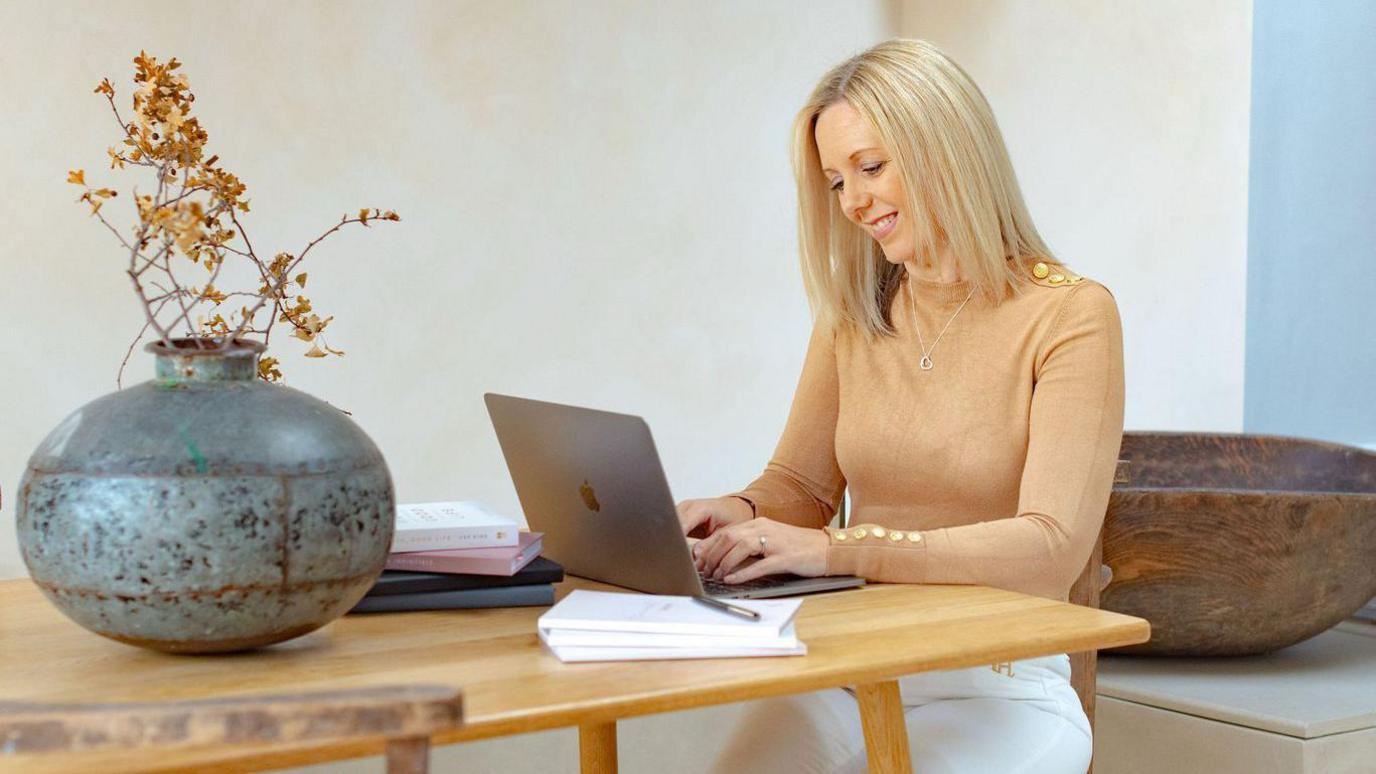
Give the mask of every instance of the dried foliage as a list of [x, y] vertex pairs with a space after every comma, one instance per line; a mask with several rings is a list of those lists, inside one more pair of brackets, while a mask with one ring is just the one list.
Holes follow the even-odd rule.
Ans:
[[[127, 273], [144, 307], [146, 321], [121, 364], [120, 377], [134, 348], [150, 330], [168, 347], [179, 329], [202, 348], [227, 349], [234, 341], [259, 337], [267, 345], [275, 323], [289, 324], [291, 335], [311, 345], [304, 355], [317, 358], [345, 353], [326, 344], [324, 332], [334, 318], [317, 314], [304, 291], [309, 276], [299, 268], [316, 244], [348, 224], [401, 219], [391, 210], [363, 209], [342, 219], [296, 253], [279, 252], [268, 262], [258, 256], [240, 218], [250, 209], [245, 184], [218, 164], [218, 155], [204, 156], [208, 134], [191, 112], [195, 97], [177, 59], [161, 63], [143, 51], [134, 60], [133, 122], [125, 122], [115, 102], [115, 90], [107, 77], [94, 89], [109, 102], [122, 137], [119, 145], [107, 149], [111, 170], [142, 166], [154, 174], [156, 186], [152, 193], [132, 192], [137, 222], [126, 236], [111, 224], [102, 208], [119, 194], [111, 188], [88, 186], [83, 169], [68, 172], [67, 181], [84, 189], [79, 201], [113, 233], [129, 254]], [[216, 284], [227, 261], [249, 261], [258, 279], [256, 290], [225, 291]], [[271, 383], [283, 379], [278, 359], [262, 357], [258, 376]], [[203, 272], [203, 281], [183, 281], [187, 272]]]

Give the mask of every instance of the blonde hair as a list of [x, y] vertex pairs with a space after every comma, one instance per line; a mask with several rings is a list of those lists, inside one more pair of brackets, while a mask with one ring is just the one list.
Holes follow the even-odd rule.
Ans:
[[893, 333], [888, 313], [904, 267], [887, 261], [875, 240], [846, 218], [822, 171], [814, 134], [818, 115], [830, 105], [846, 100], [874, 127], [902, 178], [909, 212], [927, 214], [929, 218], [913, 217], [916, 255], [933, 255], [943, 243], [948, 243], [962, 273], [982, 296], [994, 303], [1021, 292], [1030, 278], [1032, 262], [1055, 260], [1035, 228], [1023, 200], [1004, 142], [985, 97], [965, 72], [932, 44], [919, 40], [896, 39], [881, 43], [833, 68], [819, 82], [793, 123], [792, 160], [798, 189], [800, 261], [812, 313], [835, 324], [856, 325], [870, 336]]

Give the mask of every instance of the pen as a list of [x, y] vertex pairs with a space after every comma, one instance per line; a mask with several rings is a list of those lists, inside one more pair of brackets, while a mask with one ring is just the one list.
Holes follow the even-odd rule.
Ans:
[[758, 612], [742, 607], [730, 604], [714, 598], [694, 595], [692, 599], [707, 606], [735, 615], [752, 620], [760, 620], [761, 616]]

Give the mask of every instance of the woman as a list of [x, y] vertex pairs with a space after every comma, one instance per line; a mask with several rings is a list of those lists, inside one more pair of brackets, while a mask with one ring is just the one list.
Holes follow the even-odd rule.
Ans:
[[[1056, 261], [1031, 222], [990, 107], [969, 76], [930, 43], [894, 39], [840, 64], [823, 78], [794, 122], [793, 158], [799, 194], [801, 264], [816, 320], [793, 405], [778, 448], [761, 476], [739, 493], [678, 504], [684, 532], [709, 533], [693, 550], [700, 571], [733, 584], [771, 573], [856, 574], [877, 582], [983, 584], [1063, 600], [1088, 560], [1106, 509], [1122, 433], [1123, 383], [1120, 321], [1114, 299], [1102, 285], [1072, 274]], [[1089, 725], [1070, 683], [1067, 656], [1016, 661], [1008, 671], [987, 667], [917, 675], [900, 681], [915, 768], [922, 772], [1084, 772], [1092, 755]], [[833, 771], [865, 768], [861, 723], [852, 696], [840, 689], [755, 703], [717, 763], [721, 771]], [[852, 505], [848, 527], [827, 527], [848, 488]]]

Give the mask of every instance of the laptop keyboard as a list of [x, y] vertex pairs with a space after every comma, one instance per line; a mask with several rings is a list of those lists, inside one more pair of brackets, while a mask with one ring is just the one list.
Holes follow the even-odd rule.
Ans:
[[707, 596], [725, 596], [774, 587], [796, 578], [796, 576], [782, 575], [766, 576], [741, 583], [730, 584], [714, 580], [700, 574], [700, 579]]

